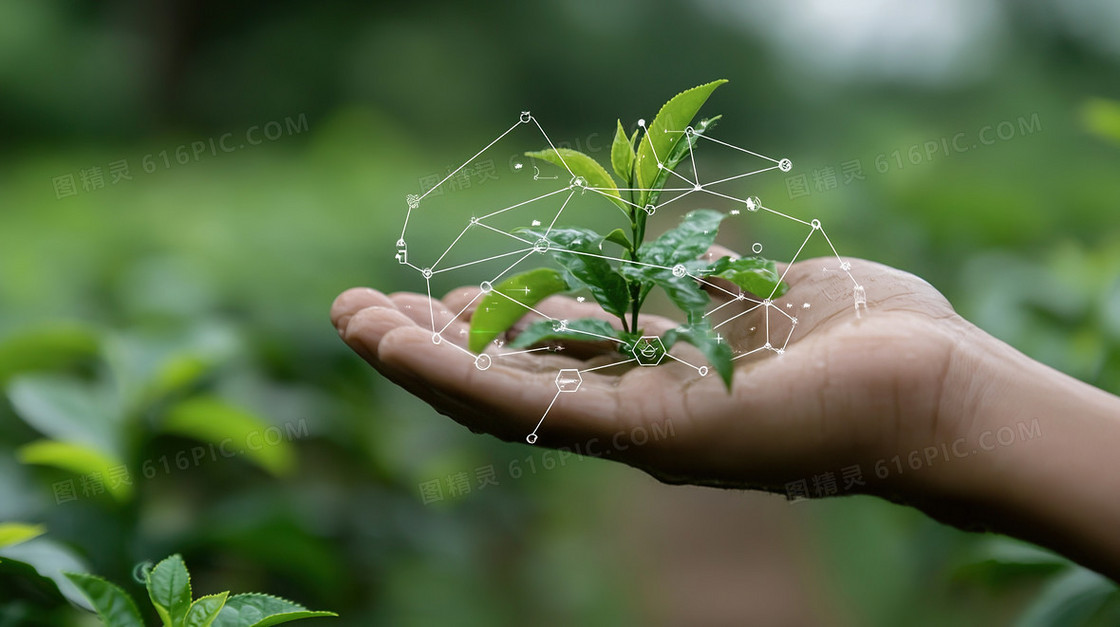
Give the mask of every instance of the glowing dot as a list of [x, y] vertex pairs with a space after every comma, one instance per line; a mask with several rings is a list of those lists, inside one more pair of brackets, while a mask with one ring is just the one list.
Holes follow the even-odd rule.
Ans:
[[638, 122], [638, 126], [644, 128], [646, 125], [646, 121], [643, 119], [639, 119]]
[[431, 338], [434, 345], [435, 344], [440, 344], [442, 340], [442, 338], [439, 333], [433, 333]]
[[819, 220], [818, 219], [814, 219], [811, 221], [811, 225], [813, 229], [818, 230], [821, 228], [821, 224]]
[[422, 270], [422, 275], [423, 275], [425, 279], [429, 279], [433, 276], [433, 272], [430, 268], [426, 268]]
[[761, 243], [755, 242], [752, 247], [752, 251], [756, 254], [757, 254], [761, 253], [763, 249], [763, 245]]
[[686, 267], [682, 264], [678, 264], [672, 268], [672, 272], [675, 277], [679, 278], [684, 277], [687, 273]]
[[530, 111], [522, 111], [520, 117], [520, 123], [527, 123], [531, 121], [531, 115]]
[[483, 371], [487, 370], [492, 364], [492, 360], [490, 356], [486, 354], [481, 354], [476, 357], [475, 361], [475, 365], [478, 370]]
[[483, 293], [488, 293], [492, 291], [492, 285], [489, 281], [485, 281], [480, 284], [480, 288]]
[[706, 366], [701, 366], [698, 370], [699, 375], [702, 377], [707, 375], [710, 369]]
[[789, 172], [792, 168], [792, 162], [787, 158], [785, 158], [780, 160], [778, 164], [778, 168], [783, 172]]

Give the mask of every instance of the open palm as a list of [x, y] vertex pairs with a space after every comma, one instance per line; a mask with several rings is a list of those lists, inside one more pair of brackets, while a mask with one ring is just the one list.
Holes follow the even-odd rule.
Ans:
[[[462, 288], [431, 304], [426, 296], [410, 293], [387, 295], [365, 288], [348, 290], [335, 300], [331, 317], [343, 340], [381, 373], [471, 430], [521, 442], [549, 412], [539, 431], [539, 445], [586, 450], [589, 442], [599, 443], [598, 453], [641, 468], [665, 481], [780, 490], [785, 483], [818, 472], [862, 463], [959, 432], [962, 426], [937, 417], [946, 400], [943, 382], [956, 346], [969, 327], [932, 286], [913, 275], [872, 262], [850, 258], [851, 272], [866, 289], [867, 310], [857, 316], [850, 279], [834, 259], [811, 259], [791, 266], [785, 278], [791, 290], [771, 305], [788, 315], [732, 297], [726, 290], [712, 289], [714, 324], [734, 318], [717, 329], [738, 355], [769, 345], [783, 351], [757, 350], [735, 361], [734, 385], [729, 393], [716, 375], [701, 376], [696, 369], [675, 361], [655, 367], [608, 366], [625, 358], [592, 345], [570, 346], [568, 350], [503, 356], [492, 348], [493, 365], [483, 372], [461, 349], [432, 341], [431, 309], [446, 339], [466, 345], [471, 308], [456, 316], [477, 295], [477, 288]], [[596, 305], [554, 296], [536, 307], [551, 317], [569, 319], [594, 316], [610, 319]], [[562, 367], [582, 370], [582, 382], [576, 393], [557, 394], [556, 377]], [[678, 323], [647, 315], [642, 320], [647, 333], [659, 334]], [[693, 364], [705, 363], [692, 347], [681, 344], [670, 352]], [[631, 437], [655, 425], [666, 438]]]

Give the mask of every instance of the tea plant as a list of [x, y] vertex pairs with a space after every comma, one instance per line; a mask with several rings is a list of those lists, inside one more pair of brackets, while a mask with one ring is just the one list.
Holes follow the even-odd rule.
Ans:
[[[573, 175], [572, 186], [601, 195], [623, 213], [629, 224], [604, 235], [583, 227], [524, 227], [512, 231], [554, 259], [561, 269], [541, 268], [517, 274], [490, 288], [472, 317], [469, 346], [476, 354], [517, 322], [532, 307], [548, 296], [565, 292], [588, 291], [603, 310], [619, 319], [621, 330], [600, 318], [583, 318], [567, 321], [544, 320], [531, 323], [509, 346], [522, 349], [549, 341], [602, 339], [615, 341], [618, 352], [647, 363], [656, 363], [680, 340], [698, 347], [729, 388], [732, 374], [732, 350], [714, 331], [704, 311], [710, 301], [699, 281], [713, 277], [724, 279], [753, 294], [770, 299], [783, 295], [787, 288], [777, 274], [774, 262], [760, 257], [701, 259], [715, 240], [725, 214], [704, 208], [686, 214], [678, 227], [646, 242], [647, 219], [653, 214], [671, 176], [686, 181], [675, 169], [691, 154], [698, 139], [714, 126], [720, 115], [690, 124], [713, 91], [727, 80], [717, 80], [680, 93], [663, 106], [648, 127], [643, 124], [628, 138], [619, 119], [611, 151], [611, 165], [619, 183], [593, 157], [567, 148], [550, 148], [526, 155], [564, 168]], [[686, 315], [686, 323], [657, 338], [643, 334], [640, 313], [648, 295], [657, 286]], [[607, 255], [603, 248], [608, 245], [620, 248], [618, 255]]]
[[[145, 573], [145, 583], [150, 599], [164, 627], [262, 627], [280, 624], [305, 618], [338, 616], [334, 612], [311, 611], [295, 603], [265, 594], [249, 593], [230, 596], [229, 592], [207, 595], [193, 600], [189, 573], [180, 555], [171, 555]], [[98, 615], [107, 627], [143, 627], [143, 622], [134, 600], [118, 586], [100, 577], [82, 573], [65, 574], [89, 599]]]

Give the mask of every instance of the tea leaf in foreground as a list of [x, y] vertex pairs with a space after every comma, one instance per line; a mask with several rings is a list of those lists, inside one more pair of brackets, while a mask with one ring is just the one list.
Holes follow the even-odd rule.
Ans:
[[150, 599], [166, 627], [175, 627], [180, 626], [191, 606], [192, 597], [189, 573], [181, 556], [177, 554], [164, 559], [151, 570], [147, 578], [147, 587]]
[[527, 234], [538, 240], [546, 240], [549, 244], [549, 252], [564, 268], [568, 274], [565, 278], [572, 289], [587, 289], [605, 311], [619, 317], [625, 314], [630, 303], [625, 279], [613, 268], [601, 249], [605, 238], [594, 231], [583, 228], [555, 228], [546, 232], [539, 229], [521, 228], [513, 232]]
[[617, 187], [610, 175], [595, 159], [583, 153], [567, 148], [551, 148], [541, 151], [525, 153], [529, 157], [544, 160], [569, 170], [571, 174], [584, 180], [584, 187], [595, 190], [591, 193], [600, 193], [613, 202], [629, 216], [627, 205], [621, 200]]
[[96, 576], [84, 573], [65, 572], [65, 576], [78, 587], [84, 595], [88, 598], [99, 618], [109, 627], [144, 627], [138, 608], [132, 598], [122, 589], [116, 585]]
[[[639, 187], [645, 188], [652, 187], [660, 171], [658, 161], [666, 159], [683, 136], [683, 132], [714, 90], [728, 80], [720, 79], [685, 91], [673, 97], [662, 107], [650, 125], [637, 150], [634, 167], [636, 174], [635, 179]], [[639, 204], [644, 205], [648, 198], [648, 193], [643, 193]]]
[[545, 320], [534, 322], [523, 331], [510, 343], [510, 347], [517, 348], [526, 348], [543, 342], [560, 340], [591, 341], [607, 340], [620, 337], [620, 331], [616, 329], [607, 321], [595, 318], [580, 318], [563, 323], [557, 320]]
[[653, 241], [642, 245], [639, 251], [639, 260], [645, 263], [669, 267], [691, 261], [706, 253], [714, 242], [720, 225], [726, 214], [714, 210], [700, 209], [686, 214], [677, 228], [667, 231]]
[[204, 596], [194, 601], [191, 605], [183, 622], [183, 627], [211, 627], [227, 600], [229, 594], [228, 591], [217, 594]]
[[612, 166], [616, 174], [626, 187], [631, 187], [630, 182], [635, 155], [632, 143], [627, 137], [622, 125], [621, 120], [618, 119], [616, 133], [612, 144], [611, 155], [611, 160]]
[[539, 268], [510, 277], [496, 286], [492, 286], [490, 293], [485, 294], [471, 318], [470, 333], [468, 343], [470, 351], [481, 353], [489, 343], [512, 326], [532, 307], [548, 296], [569, 290], [569, 285], [560, 272], [549, 268]]
[[267, 627], [305, 618], [320, 617], [335, 617], [337, 613], [322, 611], [311, 611], [300, 605], [281, 598], [263, 594], [252, 593], [235, 595], [229, 598], [211, 627]]
[[758, 257], [747, 257], [736, 259], [726, 256], [715, 262], [703, 272], [703, 276], [714, 276], [728, 280], [744, 290], [762, 298], [778, 298], [785, 294], [788, 289], [788, 285], [780, 281], [774, 261]]
[[679, 341], [684, 341], [698, 348], [719, 375], [727, 388], [731, 388], [733, 372], [732, 351], [727, 342], [713, 332], [708, 321], [705, 319], [688, 326], [677, 327], [666, 332], [662, 339], [663, 344], [667, 350]]

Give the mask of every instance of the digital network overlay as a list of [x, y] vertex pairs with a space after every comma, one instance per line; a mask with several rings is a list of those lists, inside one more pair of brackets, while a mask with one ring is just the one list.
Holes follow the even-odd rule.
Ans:
[[[410, 228], [417, 229], [425, 220], [447, 221], [447, 215], [425, 212], [426, 199], [502, 142], [508, 136], [521, 127], [533, 128], [550, 148], [556, 148], [540, 123], [529, 111], [524, 111], [513, 125], [423, 193], [406, 195], [407, 209], [393, 259], [422, 277], [429, 302], [431, 339], [434, 344], [445, 343], [463, 353], [481, 372], [489, 369], [496, 360], [533, 352], [559, 350], [554, 346], [502, 351], [504, 342], [500, 336], [485, 351], [477, 355], [444, 334], [461, 315], [487, 293], [499, 294], [546, 320], [551, 320], [556, 331], [567, 330], [588, 335], [588, 340], [604, 340], [622, 345], [622, 340], [568, 327], [568, 321], [556, 318], [496, 290], [494, 286], [523, 262], [552, 250], [603, 258], [621, 264], [638, 264], [671, 271], [678, 277], [688, 275], [705, 286], [728, 295], [730, 299], [706, 312], [714, 331], [741, 317], [762, 309], [765, 328], [765, 344], [733, 354], [734, 361], [764, 350], [783, 355], [799, 319], [774, 301], [774, 292], [760, 299], [740, 291], [731, 291], [704, 278], [690, 274], [684, 265], [664, 267], [613, 256], [566, 249], [546, 238], [576, 195], [595, 193], [651, 214], [684, 198], [696, 195], [715, 196], [734, 203], [727, 215], [758, 214], [804, 226], [806, 234], [796, 253], [787, 262], [778, 285], [813, 237], [822, 237], [835, 257], [839, 268], [851, 280], [853, 302], [857, 317], [866, 309], [866, 291], [851, 273], [850, 264], [841, 258], [818, 219], [805, 220], [765, 206], [758, 196], [738, 197], [718, 190], [723, 184], [772, 171], [789, 172], [793, 166], [788, 158], [775, 159], [686, 128], [684, 133], [763, 162], [764, 166], [715, 180], [702, 181], [692, 145], [688, 145], [693, 178], [669, 168], [670, 180], [660, 191], [677, 194], [660, 203], [637, 206], [620, 193], [650, 191], [638, 188], [618, 188], [621, 197], [607, 194], [605, 189], [593, 187], [570, 170], [560, 151], [556, 151], [568, 175], [542, 176], [535, 165], [533, 180], [549, 188], [545, 192], [513, 204], [471, 216], [451, 243], [444, 249], [416, 250], [408, 244]], [[643, 336], [633, 345], [629, 358], [600, 366], [558, 369], [555, 381], [557, 391], [525, 441], [536, 444], [540, 428], [561, 394], [578, 393], [586, 373], [627, 364], [645, 367], [657, 366], [665, 359], [675, 360], [695, 370], [699, 376], [708, 376], [710, 369], [707, 364], [693, 364], [665, 350], [658, 336]], [[455, 272], [467, 274], [464, 284], [477, 284], [481, 291], [443, 326], [437, 325], [431, 283], [436, 276]], [[464, 240], [471, 231], [495, 233], [507, 244], [501, 251], [486, 250], [484, 254], [451, 264], [448, 259], [453, 250], [464, 250]], [[497, 217], [513, 215], [523, 218], [522, 225], [547, 226], [544, 239], [532, 241], [495, 224]], [[771, 316], [783, 316], [791, 325], [785, 337], [771, 337]], [[712, 317], [729, 304], [748, 303], [747, 309], [714, 323]], [[505, 269], [480, 275], [484, 264]], [[653, 150], [659, 169], [665, 170], [660, 156]], [[762, 244], [754, 243], [752, 253], [762, 253]], [[520, 170], [525, 164], [518, 162], [511, 167]], [[642, 137], [653, 147], [647, 132]], [[417, 236], [417, 240], [426, 242], [431, 238]], [[644, 119], [637, 124], [645, 130]]]

